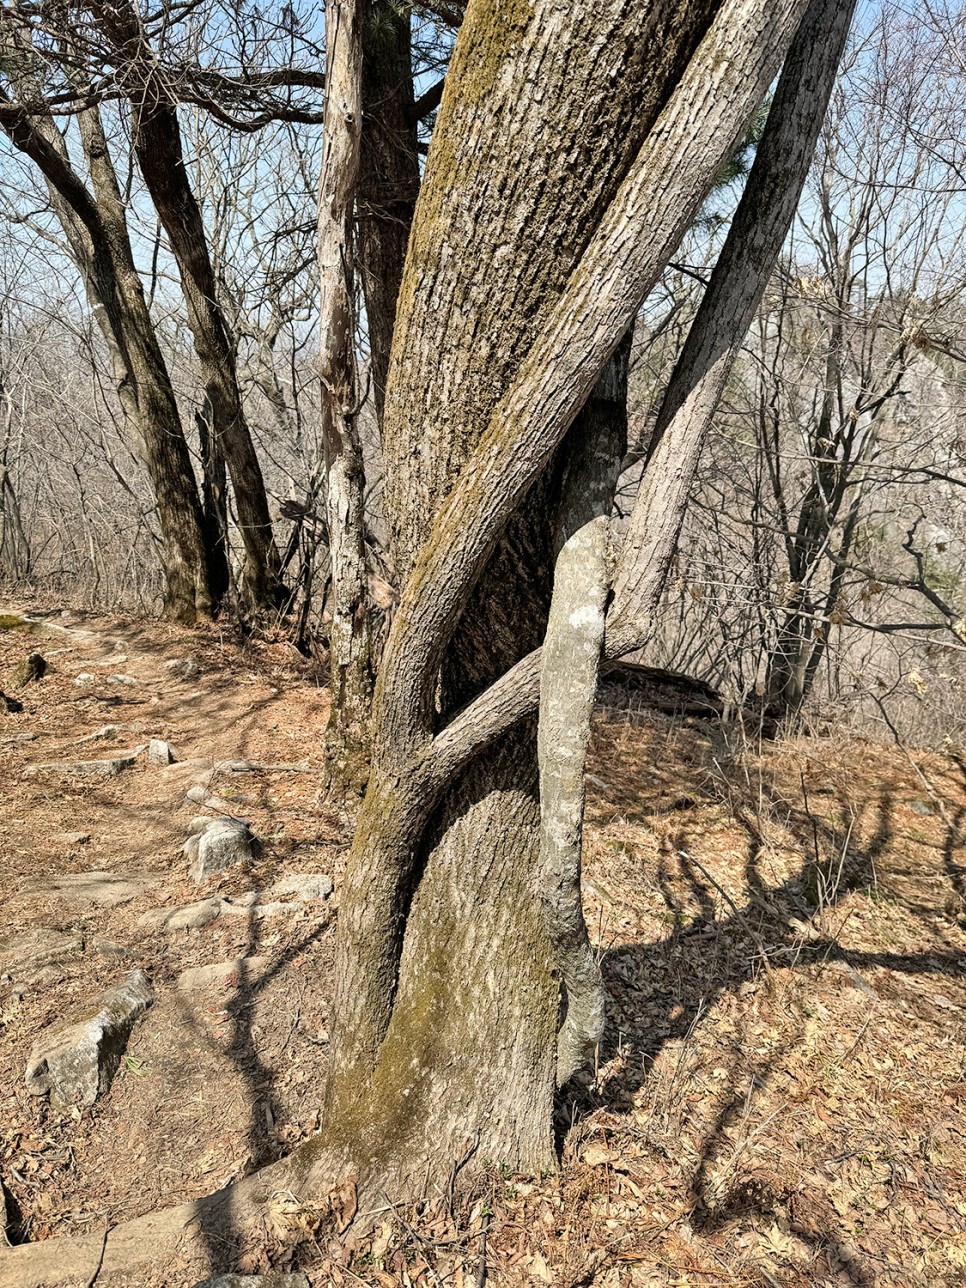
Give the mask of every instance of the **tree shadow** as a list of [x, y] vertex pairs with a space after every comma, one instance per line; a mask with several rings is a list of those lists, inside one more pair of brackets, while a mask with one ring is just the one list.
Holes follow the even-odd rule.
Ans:
[[[567, 1129], [597, 1111], [620, 1114], [638, 1105], [660, 1055], [669, 1043], [683, 1043], [695, 1032], [718, 999], [792, 968], [837, 964], [862, 992], [873, 992], [860, 972], [877, 966], [908, 975], [966, 978], [966, 958], [952, 942], [921, 952], [868, 951], [843, 947], [836, 929], [829, 929], [830, 915], [850, 890], [880, 895], [881, 861], [897, 840], [895, 788], [883, 784], [870, 804], [872, 825], [862, 827], [844, 789], [827, 792], [828, 815], [817, 815], [805, 791], [804, 804], [792, 802], [766, 775], [754, 800], [733, 798], [727, 803], [745, 835], [744, 873], [748, 894], [742, 903], [734, 902], [694, 854], [685, 822], [662, 843], [654, 884], [664, 903], [671, 933], [651, 943], [624, 943], [603, 951], [601, 965], [608, 1001], [608, 1025], [598, 1058], [604, 1078], [565, 1089], [558, 1108], [558, 1122]], [[769, 1217], [782, 1205], [790, 1234], [826, 1267], [830, 1282], [872, 1288], [880, 1274], [835, 1237], [833, 1213], [824, 1214], [815, 1198], [735, 1174], [724, 1188], [714, 1178], [715, 1163], [729, 1147], [729, 1133], [748, 1113], [752, 1087], [728, 1096], [706, 1134], [690, 1178], [691, 1226], [696, 1232], [718, 1233], [740, 1218]], [[799, 869], [776, 885], [765, 872], [766, 827], [778, 817], [803, 857]], [[958, 899], [966, 900], [966, 869], [955, 859], [963, 844], [964, 806], [946, 821], [941, 867]], [[936, 934], [936, 910], [903, 899], [907, 911]], [[777, 1056], [755, 1067], [751, 1084], [762, 1090], [773, 1076]], [[740, 1060], [735, 1057], [724, 1084], [736, 1081]], [[655, 1020], [654, 998], [661, 998]]]

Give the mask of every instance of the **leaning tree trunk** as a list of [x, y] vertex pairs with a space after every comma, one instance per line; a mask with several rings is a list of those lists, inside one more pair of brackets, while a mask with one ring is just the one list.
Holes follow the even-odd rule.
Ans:
[[132, 125], [134, 147], [141, 173], [166, 233], [179, 273], [211, 418], [211, 430], [226, 461], [234, 493], [238, 527], [244, 550], [243, 590], [248, 603], [255, 612], [280, 608], [286, 599], [263, 476], [242, 403], [238, 380], [235, 348], [219, 296], [203, 218], [185, 166], [176, 104], [156, 64], [156, 57], [144, 39], [138, 14], [129, 0], [109, 4], [95, 3], [91, 9], [120, 59], [120, 76], [134, 113]]
[[[341, 904], [335, 1027], [323, 1136], [337, 1156], [393, 1192], [410, 1194], [487, 1158], [529, 1171], [552, 1163], [551, 1110], [556, 1083], [561, 967], [540, 900], [540, 812], [534, 720], [524, 721], [465, 766], [458, 754], [445, 781], [426, 785], [434, 731], [542, 642], [549, 606], [557, 487], [554, 451], [699, 202], [772, 74], [803, 5], [688, 3], [646, 6], [615, 1], [566, 13], [548, 1], [506, 11], [471, 2], [459, 37], [417, 207], [397, 314], [384, 423], [387, 516], [397, 568], [406, 583], [377, 690], [378, 747]], [[702, 87], [703, 111], [695, 111], [691, 74]], [[671, 139], [681, 168], [665, 169]]]
[[[156, 503], [161, 534], [160, 556], [165, 585], [164, 600], [167, 614], [187, 622], [210, 616], [214, 607], [197, 487], [173, 390], [133, 259], [125, 211], [97, 108], [86, 109], [80, 116], [82, 138], [94, 192], [90, 192], [71, 165], [64, 142], [28, 69], [22, 73], [8, 71], [24, 102], [14, 104], [5, 93], [0, 98], [0, 123], [16, 147], [36, 164], [46, 180], [53, 210], [62, 226], [110, 356], [120, 405], [138, 454], [146, 466]], [[4, 50], [18, 63], [29, 55], [17, 30], [8, 26], [3, 31]]]

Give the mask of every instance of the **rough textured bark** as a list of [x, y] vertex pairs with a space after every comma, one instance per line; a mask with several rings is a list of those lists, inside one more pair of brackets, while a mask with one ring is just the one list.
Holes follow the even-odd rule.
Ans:
[[357, 388], [354, 349], [353, 282], [353, 220], [362, 124], [362, 14], [357, 0], [328, 0], [326, 7], [326, 58], [327, 76], [317, 234], [320, 281], [320, 372], [323, 390], [322, 429], [327, 481], [326, 499], [332, 584], [329, 642], [331, 710], [326, 740], [326, 760], [333, 785], [362, 789], [368, 776], [369, 740], [373, 678], [371, 617], [367, 585], [364, 506], [365, 474], [357, 420]]
[[362, 134], [357, 202], [358, 258], [365, 299], [370, 352], [371, 387], [380, 424], [382, 419], [396, 306], [419, 184], [419, 173], [411, 59], [410, 14], [389, 0], [368, 0], [361, 5], [363, 61], [362, 84]]
[[[540, 642], [546, 624], [552, 556], [552, 457], [773, 73], [805, 4], [642, 7], [616, 3], [563, 14], [549, 2], [499, 13], [471, 3], [460, 35], [421, 190], [398, 309], [384, 425], [388, 514], [396, 563], [406, 581], [377, 689], [380, 740], [341, 905], [335, 1029], [325, 1117], [332, 1150], [405, 1193], [471, 1159], [498, 1158], [525, 1169], [549, 1164], [560, 986], [535, 887], [539, 841], [535, 730], [527, 721], [460, 772], [460, 749], [450, 744], [457, 777], [440, 783], [433, 739], [437, 727]], [[596, 92], [605, 74], [612, 92]]]
[[630, 521], [615, 580], [611, 634], [616, 645], [628, 636], [641, 643], [646, 639], [680, 529], [695, 468], [735, 358], [756, 311], [793, 219], [827, 106], [854, 10], [854, 0], [812, 0], [790, 49], [749, 178], [712, 277], [673, 372], [657, 418], [646, 470]]
[[243, 588], [246, 599], [254, 610], [280, 607], [285, 601], [279, 558], [261, 469], [244, 413], [238, 384], [234, 346], [218, 295], [203, 217], [186, 172], [176, 106], [144, 38], [135, 8], [126, 0], [93, 4], [92, 11], [120, 57], [120, 75], [134, 112], [133, 139], [139, 167], [163, 226], [178, 267], [190, 325], [211, 412], [211, 427], [226, 461], [234, 493], [238, 527], [244, 549]]
[[0, 123], [16, 147], [35, 162], [45, 178], [53, 205], [81, 275], [94, 315], [108, 348], [121, 408], [139, 456], [144, 461], [156, 500], [162, 539], [161, 559], [165, 580], [165, 607], [171, 615], [187, 621], [210, 615], [214, 607], [196, 483], [171, 384], [133, 260], [123, 203], [96, 108], [81, 113], [81, 132], [94, 192], [90, 192], [71, 166], [63, 138], [26, 78], [17, 78], [30, 111], [0, 91]]

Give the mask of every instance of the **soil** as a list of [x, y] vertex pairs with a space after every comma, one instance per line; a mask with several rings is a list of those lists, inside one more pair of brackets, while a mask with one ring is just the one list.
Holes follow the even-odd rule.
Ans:
[[[315, 1285], [675, 1285], [905, 1287], [966, 1284], [966, 859], [966, 772], [956, 754], [924, 756], [842, 735], [759, 744], [718, 724], [603, 708], [596, 717], [585, 839], [585, 908], [607, 987], [610, 1025], [597, 1067], [560, 1107], [561, 1168], [551, 1177], [512, 1177], [496, 1161], [474, 1191], [440, 1208], [388, 1213], [361, 1245], [315, 1234], [292, 1255]], [[85, 948], [31, 988], [0, 983], [0, 1167], [15, 1239], [88, 1231], [207, 1193], [287, 1151], [316, 1128], [327, 1037], [332, 934], [350, 825], [321, 798], [320, 739], [328, 708], [321, 675], [284, 642], [242, 642], [205, 631], [74, 615], [48, 617], [42, 633], [0, 628], [0, 687], [11, 693], [14, 667], [35, 649], [51, 664], [45, 677], [15, 692], [24, 712], [0, 716], [0, 935], [33, 927], [81, 933]], [[72, 1014], [134, 966], [150, 974], [157, 1000], [135, 1027], [113, 1086], [90, 1109], [57, 1111], [27, 1094], [22, 1077], [32, 1042], [43, 1026]], [[195, 887], [180, 849], [197, 806], [184, 798], [200, 767], [235, 758], [302, 768], [217, 775], [210, 783], [252, 826], [264, 847], [254, 863]], [[200, 930], [147, 934], [137, 921], [149, 909], [267, 888], [279, 874], [326, 871], [336, 882], [332, 899], [261, 921], [222, 917]], [[28, 763], [105, 755], [101, 743], [77, 743], [107, 723], [119, 724], [118, 748], [166, 737], [181, 762], [167, 769], [139, 760], [108, 780], [23, 777]], [[26, 888], [45, 878], [93, 870], [150, 882], [122, 904], [83, 904]], [[181, 971], [256, 953], [271, 964], [251, 982], [186, 993], [175, 986]], [[191, 657], [198, 676], [179, 680], [164, 662]], [[186, 1288], [201, 1276], [159, 1274], [152, 1282]], [[81, 670], [99, 677], [89, 689], [73, 683]]]

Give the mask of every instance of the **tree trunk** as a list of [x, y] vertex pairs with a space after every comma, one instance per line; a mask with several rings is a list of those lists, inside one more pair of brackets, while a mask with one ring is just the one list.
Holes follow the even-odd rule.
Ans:
[[[738, 3], [704, 43], [693, 74], [722, 60], [744, 68], [719, 98], [737, 97], [728, 125], [692, 110], [676, 136], [683, 157], [698, 136], [714, 141], [674, 177], [643, 153], [649, 133], [720, 7], [712, 2], [642, 7], [617, 0], [562, 15], [550, 1], [494, 13], [488, 4], [471, 2], [459, 37], [421, 189], [399, 301], [385, 412], [386, 506], [396, 566], [406, 583], [377, 690], [380, 739], [341, 904], [334, 1037], [322, 1144], [393, 1195], [445, 1184], [460, 1167], [496, 1159], [525, 1170], [552, 1165], [551, 1108], [556, 1083], [560, 980], [542, 906], [535, 723], [527, 720], [443, 782], [426, 782], [432, 733], [541, 643], [550, 599], [559, 467], [544, 468], [605, 361], [632, 319], [633, 310], [696, 207], [774, 70], [802, 4], [764, 11]], [[649, 211], [662, 230], [645, 247], [623, 214], [652, 183], [668, 205]], [[528, 424], [551, 425], [537, 465], [512, 466], [515, 435], [527, 442]], [[567, 388], [577, 406], [569, 413], [538, 410], [528, 389]], [[582, 396], [567, 384], [571, 352], [584, 382]], [[615, 309], [599, 324], [590, 315], [613, 297]], [[675, 103], [693, 101], [687, 85]]]
[[244, 549], [243, 587], [246, 600], [255, 612], [280, 608], [286, 600], [263, 477], [243, 408], [237, 377], [235, 350], [220, 302], [203, 217], [188, 177], [184, 161], [177, 110], [145, 41], [135, 9], [126, 1], [109, 5], [95, 4], [91, 10], [121, 59], [121, 77], [134, 111], [133, 140], [139, 167], [166, 233], [177, 264], [211, 416], [212, 431], [225, 458], [234, 491], [238, 525]]
[[419, 182], [419, 172], [411, 61], [410, 14], [389, 0], [367, 0], [362, 5], [362, 134], [357, 202], [358, 256], [367, 315], [372, 392], [381, 426], [397, 302]]
[[363, 790], [368, 777], [369, 745], [373, 673], [371, 615], [367, 583], [364, 506], [365, 475], [359, 434], [353, 322], [353, 219], [362, 123], [362, 17], [356, 0], [328, 0], [326, 11], [326, 91], [317, 234], [320, 281], [320, 373], [322, 385], [322, 430], [327, 482], [326, 502], [333, 591], [329, 640], [331, 709], [326, 738], [326, 759], [330, 780], [338, 790]]
[[[32, 81], [25, 75], [16, 79], [29, 111], [4, 95], [0, 105], [0, 123], [16, 147], [36, 163], [46, 179], [51, 201], [79, 269], [96, 320], [107, 344], [122, 412], [151, 480], [161, 529], [161, 560], [165, 582], [165, 610], [172, 616], [188, 622], [211, 615], [214, 609], [197, 486], [171, 383], [133, 261], [125, 212], [96, 108], [81, 113], [81, 130], [94, 190], [93, 197], [71, 166], [64, 142]], [[19, 62], [25, 51], [10, 43]], [[3, 32], [8, 41], [16, 35], [8, 28]]]

